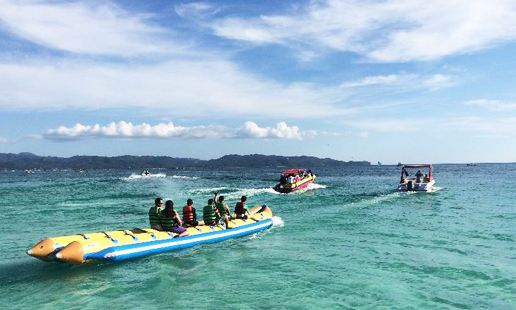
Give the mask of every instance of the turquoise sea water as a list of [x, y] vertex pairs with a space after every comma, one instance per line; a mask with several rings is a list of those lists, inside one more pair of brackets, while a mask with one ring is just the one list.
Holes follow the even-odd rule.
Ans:
[[[471, 167], [460, 165], [437, 165], [435, 169], [438, 191], [434, 193], [403, 194], [393, 191], [399, 179], [399, 169], [390, 165], [318, 171], [320, 188], [300, 193], [276, 194], [269, 189], [279, 176], [275, 170], [230, 170], [226, 171], [150, 170], [163, 176], [145, 179], [129, 176], [136, 171], [118, 170], [36, 172], [32, 174], [7, 171], [0, 172], [0, 308], [11, 309], [44, 308], [124, 309], [131, 308], [222, 308], [245, 309], [268, 308], [375, 308], [432, 309], [436, 308], [487, 309], [516, 309], [516, 164], [488, 164]], [[26, 249], [44, 237], [148, 226], [147, 212], [156, 196], [174, 200], [178, 207], [191, 197], [199, 210], [215, 189], [224, 194], [232, 205], [241, 194], [248, 194], [250, 204], [268, 203], [284, 223], [260, 234], [172, 253], [168, 253], [120, 263], [73, 266], [42, 262], [26, 255]]]

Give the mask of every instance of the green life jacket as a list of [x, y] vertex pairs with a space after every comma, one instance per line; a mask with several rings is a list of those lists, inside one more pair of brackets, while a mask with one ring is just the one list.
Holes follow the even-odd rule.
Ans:
[[215, 207], [212, 205], [206, 205], [203, 209], [203, 219], [205, 223], [211, 223], [216, 221], [217, 219], [215, 211]]
[[162, 225], [163, 230], [168, 231], [172, 230], [172, 228], [178, 225], [178, 222], [176, 220], [176, 218], [172, 218], [167, 216], [164, 214], [163, 213], [160, 217], [161, 227]]
[[154, 206], [149, 209], [149, 218], [150, 226], [153, 227], [160, 225], [160, 218], [162, 210], [163, 209], [157, 206]]
[[216, 207], [219, 213], [222, 218], [226, 215], [227, 211], [226, 213], [226, 207], [225, 209], [226, 204], [222, 202], [219, 202], [215, 204]]

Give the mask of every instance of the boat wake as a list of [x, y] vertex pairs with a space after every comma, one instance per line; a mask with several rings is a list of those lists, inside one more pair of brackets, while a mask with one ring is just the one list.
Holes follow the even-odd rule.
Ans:
[[225, 193], [231, 188], [225, 187], [214, 187], [212, 188], [199, 188], [188, 190], [189, 193], [208, 193], [213, 194], [211, 193], [218, 192], [219, 194], [223, 194], [226, 195]]
[[229, 193], [225, 194], [225, 196], [229, 199], [237, 199], [244, 195], [248, 196], [249, 197], [255, 196], [261, 194], [266, 194], [264, 193], [271, 194], [281, 194], [277, 192], [272, 188], [249, 188], [247, 189], [236, 189], [233, 191]]
[[127, 181], [143, 179], [160, 178], [165, 178], [166, 176], [166, 174], [160, 173], [156, 174], [150, 174], [146, 176], [143, 176], [139, 174], [132, 174], [128, 177], [123, 177], [122, 180], [126, 180]]
[[196, 180], [200, 178], [198, 177], [188, 176], [176, 175], [172, 175], [171, 178], [178, 179], [183, 179]]
[[278, 216], [273, 216], [272, 219], [273, 223], [273, 227], [282, 227], [284, 226], [284, 222], [282, 218]]
[[429, 191], [427, 192], [432, 193], [439, 191], [443, 189], [442, 187], [434, 187]]
[[257, 238], [259, 238], [264, 235], [276, 228], [284, 227], [284, 222], [282, 218], [278, 216], [274, 216], [270, 219], [272, 219], [273, 224], [270, 230], [265, 231], [251, 235], [249, 238], [251, 240]]
[[322, 189], [327, 188], [327, 185], [320, 184], [316, 183], [312, 183], [307, 186], [307, 189]]
[[404, 195], [408, 194], [412, 194], [413, 192], [393, 192], [385, 194], [380, 194], [376, 196], [367, 198], [354, 202], [349, 203], [344, 206], [355, 208], [363, 208], [372, 206], [386, 201], [402, 197]]

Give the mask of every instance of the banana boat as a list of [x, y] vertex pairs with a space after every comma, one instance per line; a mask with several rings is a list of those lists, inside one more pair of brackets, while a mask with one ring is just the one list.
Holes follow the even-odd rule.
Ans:
[[189, 236], [179, 237], [171, 232], [137, 228], [130, 230], [123, 230], [82, 234], [49, 238], [41, 241], [28, 250], [26, 254], [45, 261], [55, 261], [73, 264], [81, 264], [89, 262], [102, 261], [115, 262], [160, 253], [183, 249], [206, 243], [212, 243], [255, 233], [270, 228], [272, 224], [272, 210], [268, 207], [255, 206], [248, 211], [253, 215], [248, 219], [234, 219], [229, 221], [227, 227], [221, 225], [188, 227]]

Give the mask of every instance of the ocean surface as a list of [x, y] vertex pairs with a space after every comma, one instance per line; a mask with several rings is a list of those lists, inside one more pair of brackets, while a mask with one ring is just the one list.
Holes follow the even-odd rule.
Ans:
[[[43, 171], [27, 174], [22, 171], [0, 171], [0, 308], [11, 309], [126, 309], [130, 308], [259, 309], [276, 308], [299, 309], [354, 308], [414, 309], [516, 309], [516, 164], [482, 164], [471, 167], [464, 165], [435, 165], [434, 173], [439, 191], [432, 193], [405, 194], [395, 192], [399, 176], [399, 168], [392, 166], [377, 166], [315, 171], [318, 175], [317, 185], [306, 191], [289, 194], [278, 194], [271, 190], [279, 176], [276, 170], [256, 169], [213, 171], [149, 169], [156, 177], [140, 178], [135, 170]], [[232, 207], [242, 194], [248, 195], [249, 205], [268, 203], [279, 218], [272, 229], [252, 236], [119, 263], [92, 264], [79, 266], [43, 262], [24, 254], [28, 248], [45, 237], [148, 226], [148, 210], [157, 196], [174, 200], [176, 206], [182, 206], [191, 197], [199, 211], [214, 190], [224, 194]]]

